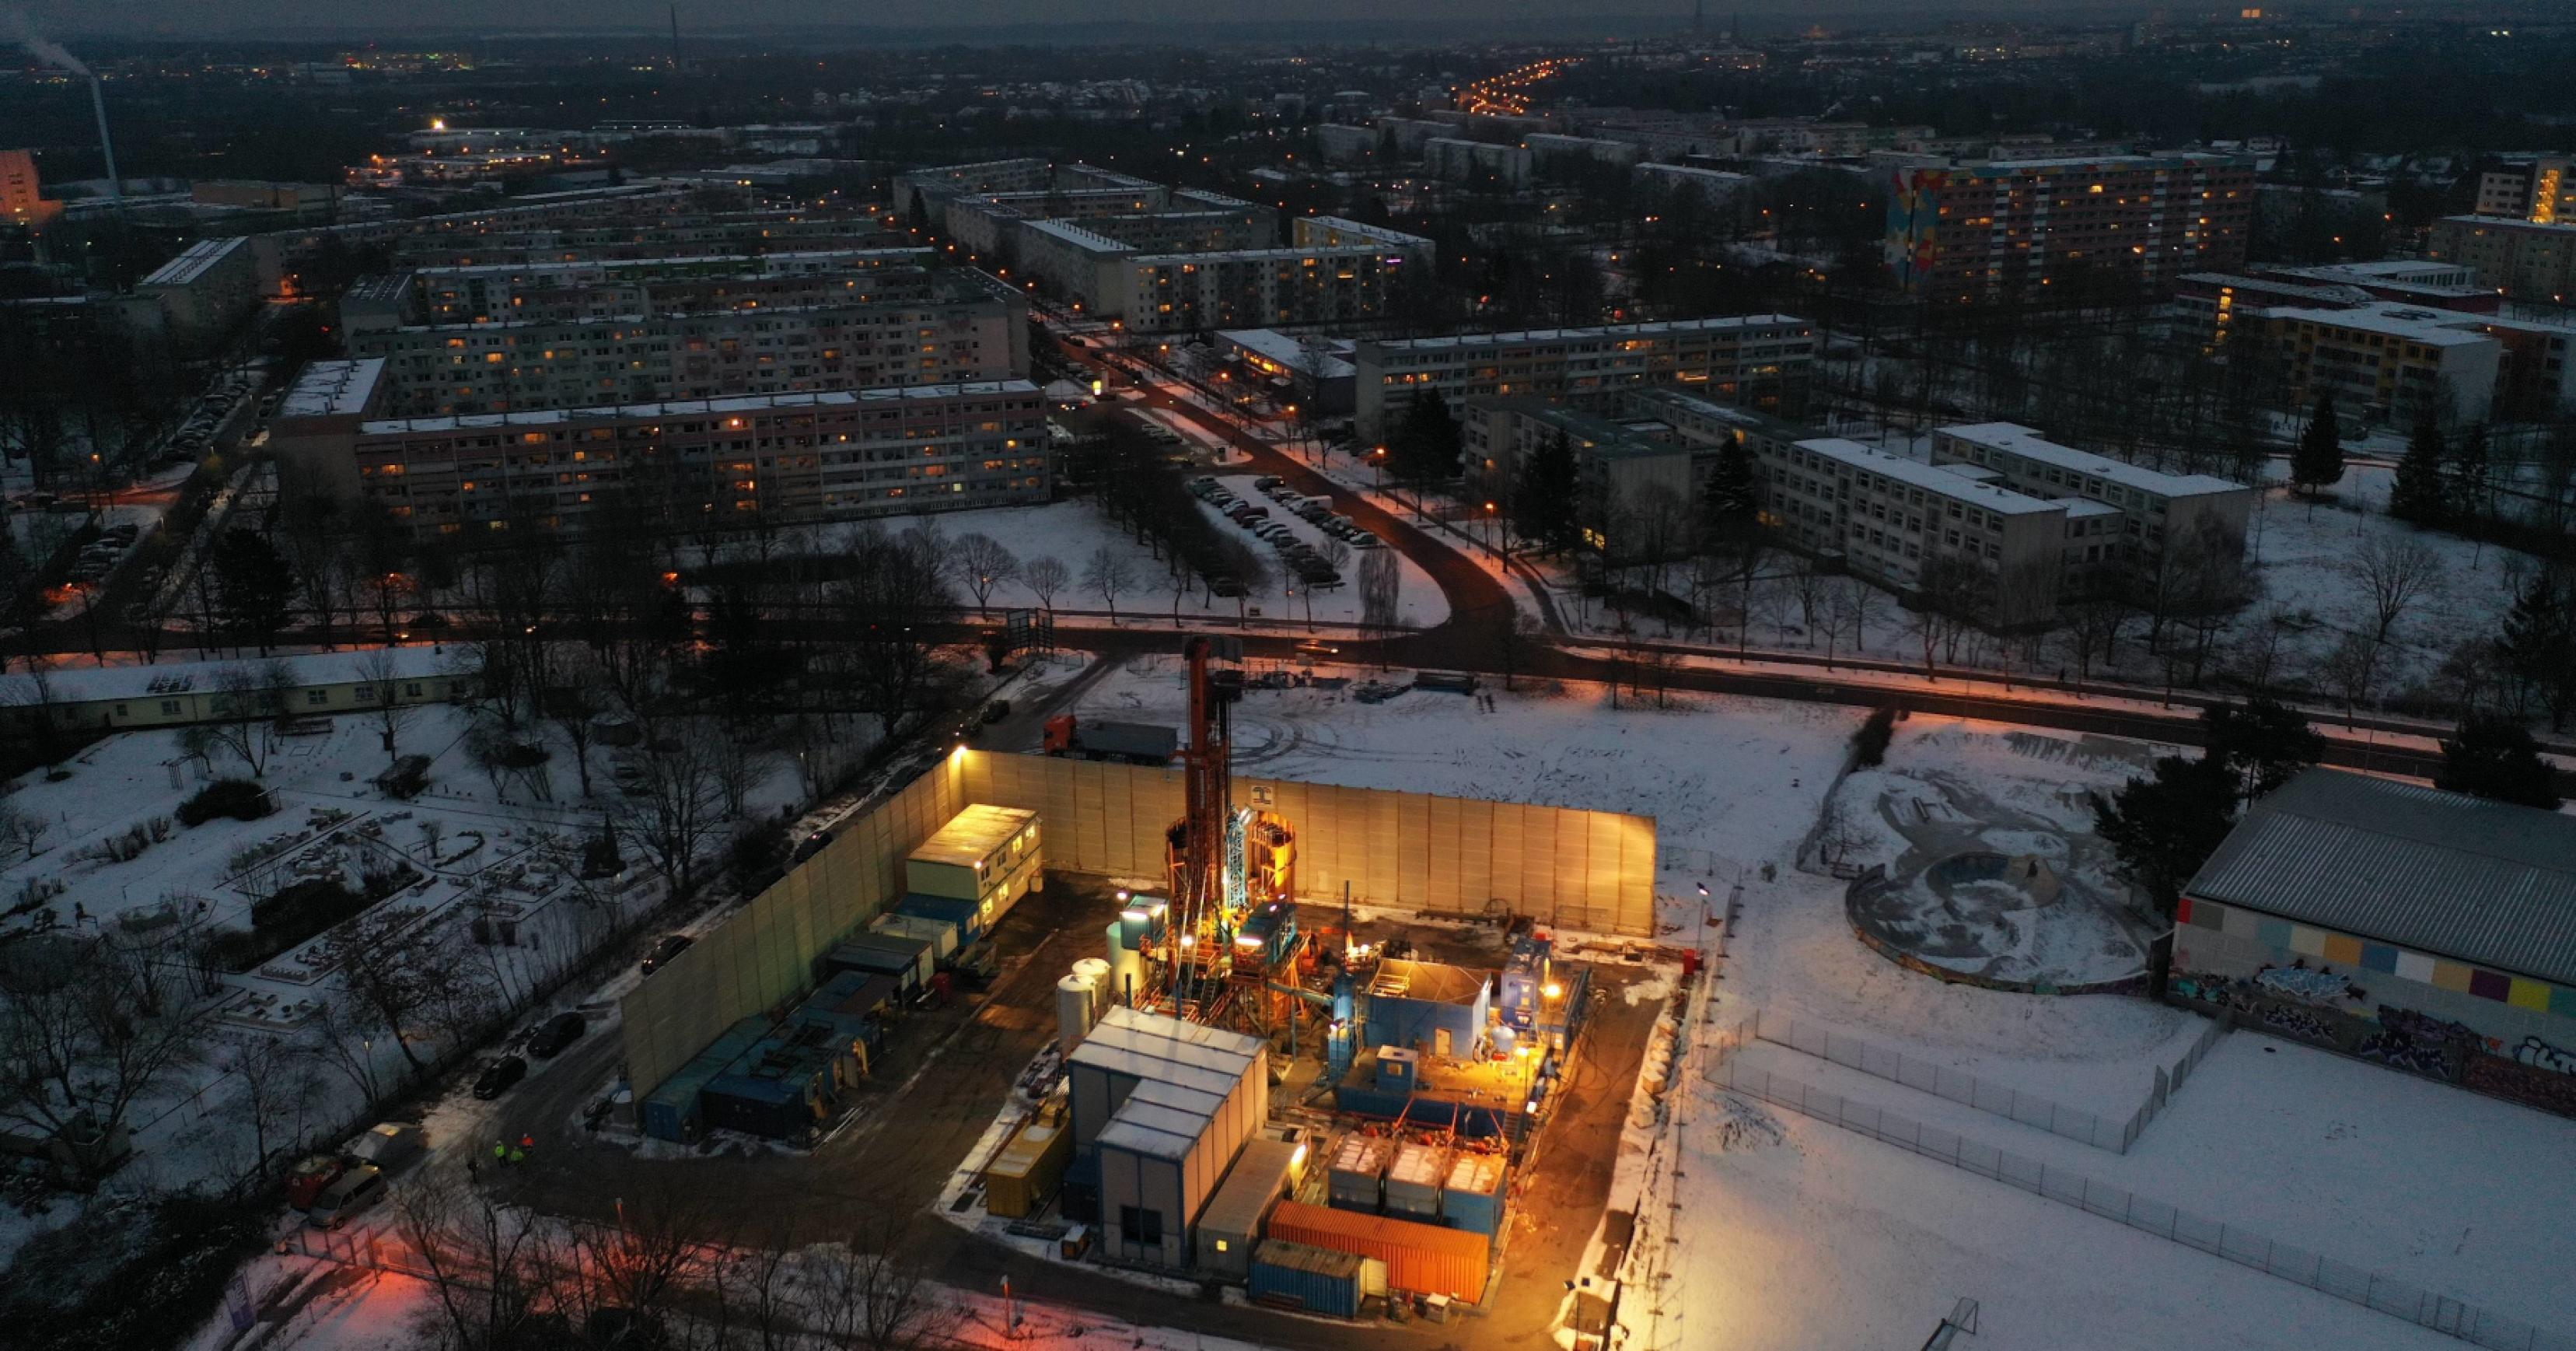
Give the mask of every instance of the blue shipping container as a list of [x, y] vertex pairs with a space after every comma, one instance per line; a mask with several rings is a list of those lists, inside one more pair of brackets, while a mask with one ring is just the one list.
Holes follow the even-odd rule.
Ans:
[[638, 1116], [643, 1131], [650, 1137], [679, 1143], [694, 1142], [701, 1130], [700, 1094], [707, 1081], [718, 1075], [768, 1032], [767, 1020], [757, 1017], [740, 1020], [644, 1098]]
[[983, 928], [979, 921], [979, 905], [976, 901], [908, 893], [895, 907], [896, 913], [952, 924], [959, 929], [959, 948], [964, 947], [982, 936]]
[[1346, 1318], [1357, 1318], [1367, 1282], [1366, 1269], [1370, 1260], [1360, 1255], [1275, 1239], [1265, 1239], [1254, 1249], [1247, 1285], [1252, 1299], [1290, 1303], [1306, 1311]]

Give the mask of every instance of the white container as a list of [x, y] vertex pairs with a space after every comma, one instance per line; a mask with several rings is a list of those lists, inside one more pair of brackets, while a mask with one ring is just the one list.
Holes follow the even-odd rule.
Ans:
[[1059, 1050], [1068, 1054], [1087, 1036], [1094, 1022], [1093, 1008], [1096, 997], [1096, 983], [1078, 972], [1061, 978], [1057, 986], [1056, 1011], [1059, 1030]]

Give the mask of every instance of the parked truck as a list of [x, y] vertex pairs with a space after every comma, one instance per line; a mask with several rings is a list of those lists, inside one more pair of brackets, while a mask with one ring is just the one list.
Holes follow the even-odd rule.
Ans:
[[1178, 754], [1179, 736], [1176, 728], [1159, 725], [1108, 721], [1080, 721], [1074, 714], [1059, 714], [1045, 723], [1043, 748], [1047, 754], [1157, 766], [1167, 764]]

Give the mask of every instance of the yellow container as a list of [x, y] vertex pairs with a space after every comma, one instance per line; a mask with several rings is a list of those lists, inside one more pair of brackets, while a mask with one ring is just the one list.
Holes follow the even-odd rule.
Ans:
[[1008, 1218], [1024, 1218], [1041, 1211], [1060, 1185], [1071, 1155], [1072, 1133], [1061, 1125], [1034, 1123], [1024, 1128], [1000, 1153], [984, 1172], [987, 1210], [993, 1215]]

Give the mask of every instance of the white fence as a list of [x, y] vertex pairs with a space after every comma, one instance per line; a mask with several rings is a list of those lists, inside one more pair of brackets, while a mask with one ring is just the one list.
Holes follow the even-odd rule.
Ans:
[[2226, 1030], [2226, 1024], [2212, 1021], [2171, 1069], [2158, 1065], [2154, 1087], [2147, 1100], [2124, 1119], [2115, 1120], [1991, 1083], [1961, 1071], [1922, 1062], [1849, 1035], [1758, 1010], [1748, 1020], [1754, 1036], [1851, 1069], [2098, 1148], [2125, 1154]]
[[2218, 1221], [2055, 1167], [1814, 1088], [1787, 1076], [1736, 1065], [1733, 1052], [1758, 1035], [1771, 1039], [1760, 1015], [1710, 1036], [1703, 1078], [1719, 1087], [1768, 1102], [2110, 1220], [2495, 1351], [2576, 1351], [2576, 1337], [2496, 1315], [2460, 1300]]

